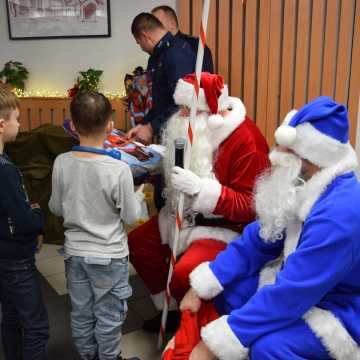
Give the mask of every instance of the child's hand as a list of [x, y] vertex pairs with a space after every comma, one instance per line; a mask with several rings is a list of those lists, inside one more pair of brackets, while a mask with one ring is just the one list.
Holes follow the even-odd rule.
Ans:
[[181, 311], [189, 310], [193, 313], [197, 313], [200, 309], [202, 301], [200, 298], [192, 288], [190, 288], [185, 295], [181, 302], [179, 307]]
[[167, 344], [163, 352], [162, 351], [162, 355], [161, 359], [165, 359], [169, 358], [169, 359], [173, 357], [170, 354], [166, 354], [167, 352], [171, 352], [171, 350], [174, 350], [175, 346], [175, 336], [171, 338]]
[[40, 209], [41, 208], [39, 204], [37, 203], [33, 203], [30, 205], [32, 209]]
[[215, 355], [212, 353], [205, 343], [201, 340], [195, 347], [192, 351], [190, 355], [189, 360], [212, 360], [216, 359]]
[[43, 244], [43, 239], [44, 239], [43, 235], [39, 235], [37, 238], [37, 248], [36, 252], [39, 253], [41, 251]]

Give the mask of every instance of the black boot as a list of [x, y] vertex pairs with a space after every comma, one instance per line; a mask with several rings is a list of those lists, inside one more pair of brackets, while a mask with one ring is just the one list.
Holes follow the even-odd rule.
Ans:
[[[173, 310], [168, 312], [167, 322], [166, 327], [166, 332], [170, 332], [174, 333], [178, 328], [180, 324], [180, 312], [176, 310]], [[144, 322], [142, 329], [148, 332], [154, 333], [158, 333], [160, 329], [162, 313], [160, 313], [153, 318]]]

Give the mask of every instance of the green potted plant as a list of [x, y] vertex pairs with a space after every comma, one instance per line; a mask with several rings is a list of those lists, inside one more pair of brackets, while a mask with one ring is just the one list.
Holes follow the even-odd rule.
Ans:
[[27, 80], [29, 72], [28, 71], [21, 62], [14, 61], [10, 61], [6, 63], [5, 64], [3, 69], [0, 73], [0, 80], [10, 85], [12, 88], [17, 89], [24, 90], [25, 86], [25, 80]]
[[86, 71], [81, 71], [79, 72], [81, 76], [79, 80], [79, 90], [82, 91], [97, 91], [99, 87], [100, 83], [100, 78], [103, 72], [102, 70], [98, 70], [90, 68]]
[[80, 71], [80, 77], [78, 77], [76, 82], [72, 88], [68, 90], [68, 95], [71, 97], [75, 96], [79, 91], [98, 91], [100, 83], [100, 78], [103, 72], [102, 70], [98, 70], [90, 68], [91, 69], [89, 69], [85, 71]]

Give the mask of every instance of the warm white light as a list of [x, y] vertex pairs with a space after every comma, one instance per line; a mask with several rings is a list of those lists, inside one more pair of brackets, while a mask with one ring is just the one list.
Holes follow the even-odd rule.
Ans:
[[[65, 92], [54, 91], [46, 89], [31, 91], [24, 91], [20, 89], [15, 89], [14, 91], [17, 96], [21, 98], [24, 97], [44, 97], [67, 98], [69, 93]], [[121, 98], [126, 96], [125, 92], [118, 90], [120, 91], [110, 92], [106, 91], [105, 90], [104, 95], [110, 99]]]

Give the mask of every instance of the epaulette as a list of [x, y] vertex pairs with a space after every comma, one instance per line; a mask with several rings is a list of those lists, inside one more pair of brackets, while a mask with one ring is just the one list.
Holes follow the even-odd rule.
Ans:
[[6, 156], [0, 155], [0, 166], [8, 165], [12, 165], [13, 167], [13, 164]]

